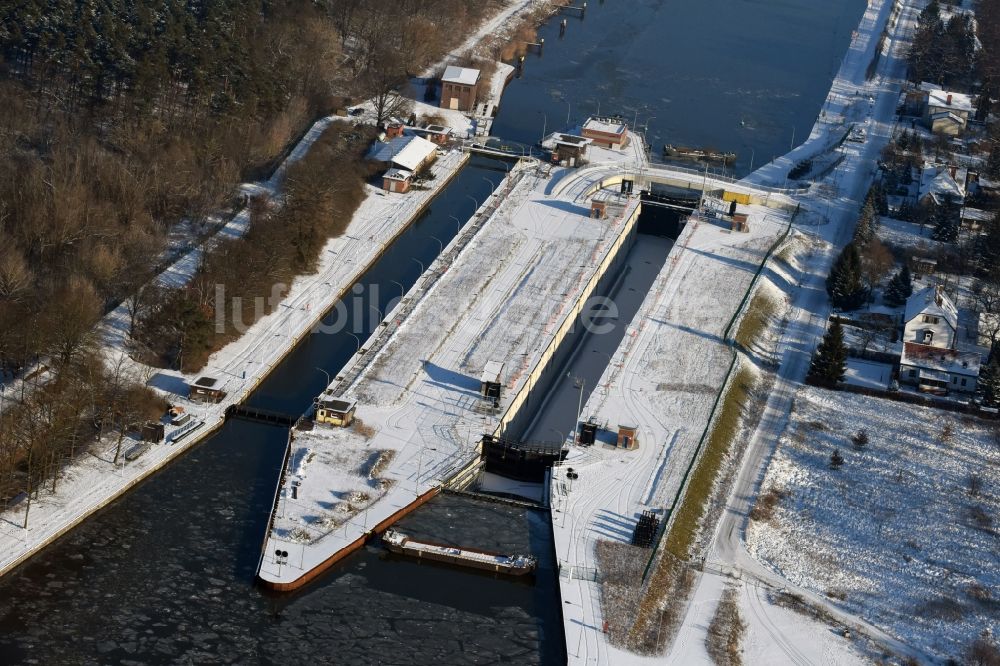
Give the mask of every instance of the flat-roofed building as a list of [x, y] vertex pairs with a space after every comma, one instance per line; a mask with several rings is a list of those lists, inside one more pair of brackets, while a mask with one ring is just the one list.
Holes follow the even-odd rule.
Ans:
[[440, 107], [448, 109], [466, 112], [473, 110], [477, 99], [481, 70], [454, 66], [448, 66], [441, 80], [441, 98]]
[[621, 149], [628, 145], [629, 139], [628, 124], [620, 117], [614, 116], [612, 117], [590, 117], [583, 125], [581, 134], [595, 145], [604, 148]]

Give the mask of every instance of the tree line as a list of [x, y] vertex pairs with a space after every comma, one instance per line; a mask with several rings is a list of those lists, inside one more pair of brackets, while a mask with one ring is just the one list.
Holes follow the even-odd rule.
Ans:
[[[321, 243], [342, 230], [360, 199], [366, 170], [359, 160], [368, 130], [332, 131], [301, 166], [289, 170], [280, 201], [254, 200], [249, 234], [241, 241], [225, 241], [208, 254], [191, 287], [175, 291], [142, 287], [173, 257], [209, 237], [241, 203], [235, 185], [267, 175], [315, 119], [387, 86], [397, 91], [407, 79], [463, 41], [469, 30], [498, 6], [497, 0], [399, 0], [388, 14], [378, 0], [261, 1], [97, 0], [89, 2], [22, 0], [0, 4], [0, 156], [8, 166], [0, 190], [0, 379], [45, 365], [23, 396], [6, 393], [0, 430], [0, 500], [49, 477], [106, 430], [129, 426], [155, 402], [134, 377], [116, 379], [129, 406], [116, 411], [129, 417], [94, 416], [109, 402], [106, 371], [96, 362], [80, 365], [97, 353], [92, 328], [102, 314], [124, 301], [133, 317], [137, 357], [173, 367], [194, 368], [236, 331], [210, 331], [203, 324], [217, 306], [206, 285], [217, 282], [251, 305], [265, 281], [286, 281], [313, 267]], [[51, 464], [41, 467], [34, 440], [55, 446]], [[52, 415], [53, 431], [42, 433], [38, 414]]]

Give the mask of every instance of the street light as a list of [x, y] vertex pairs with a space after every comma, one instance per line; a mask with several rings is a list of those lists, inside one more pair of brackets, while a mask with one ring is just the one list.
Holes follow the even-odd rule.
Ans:
[[444, 248], [444, 244], [440, 239], [433, 235], [429, 235], [429, 239], [430, 238], [438, 242], [439, 246], [439, 254], [443, 254]]
[[574, 432], [578, 432], [582, 414], [582, 403], [585, 381], [582, 377], [573, 376], [572, 373], [567, 372], [567, 378], [572, 378], [576, 387], [579, 389], [578, 408], [575, 428]]
[[356, 341], [357, 342], [357, 346], [356, 353], [360, 352], [361, 346], [361, 341], [359, 337], [355, 334], [349, 331], [344, 331], [353, 337]]
[[369, 303], [369, 308], [377, 314], [378, 318], [378, 323], [381, 323], [384, 318], [381, 311], [374, 305], [370, 304]]
[[461, 221], [457, 217], [453, 215], [449, 215], [450, 218], [456, 222], [456, 235], [460, 234], [461, 230]]
[[554, 428], [549, 429], [559, 435], [560, 437], [559, 441], [564, 443], [566, 441], [566, 437], [561, 431]]
[[568, 102], [567, 103], [567, 112], [566, 127], [568, 128], [570, 124], [571, 107], [571, 103], [568, 99], [564, 101]]
[[399, 286], [401, 295], [400, 297], [401, 301], [405, 296], [405, 289], [404, 285], [400, 282], [395, 280], [391, 280], [389, 281]]
[[411, 258], [412, 261], [416, 262], [419, 266], [421, 270], [421, 276], [425, 271], [426, 273], [426, 270], [423, 263], [417, 259], [415, 258]]
[[480, 206], [478, 202], [475, 198], [470, 195], [467, 194], [466, 197], [471, 199], [475, 204], [476, 206], [475, 210], [479, 210]]
[[324, 369], [317, 366], [316, 369], [317, 370], [321, 372], [325, 375], [327, 382], [327, 387], [329, 387], [332, 382], [331, 381], [330, 374]]
[[484, 180], [488, 185], [490, 189], [490, 194], [492, 195], [496, 188], [496, 185], [491, 181], [484, 176], [481, 176], [482, 180]]

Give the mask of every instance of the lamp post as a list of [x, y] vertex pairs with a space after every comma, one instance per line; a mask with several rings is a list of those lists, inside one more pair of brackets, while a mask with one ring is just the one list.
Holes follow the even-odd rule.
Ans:
[[571, 110], [571, 102], [568, 100], [566, 100], [567, 104], [567, 111], [566, 126], [568, 129], [570, 124]]
[[405, 296], [405, 289], [404, 285], [400, 282], [395, 280], [390, 280], [390, 282], [394, 283], [400, 287], [400, 299], [402, 300]]
[[440, 239], [433, 235], [429, 235], [429, 239], [430, 238], [438, 242], [439, 246], [439, 254], [443, 254], [444, 248], [444, 244]]
[[369, 309], [375, 312], [378, 318], [376, 325], [380, 324], [384, 318], [382, 313], [375, 305], [369, 304]]
[[356, 353], [360, 352], [361, 346], [361, 341], [359, 337], [355, 334], [349, 331], [345, 331], [355, 339], [357, 343], [357, 348], [355, 353]]
[[566, 436], [559, 430], [554, 428], [550, 428], [550, 430], [554, 432], [561, 437], [559, 441], [564, 443], [566, 440]]
[[478, 210], [480, 207], [478, 200], [473, 197], [472, 196], [467, 194], [466, 197], [472, 200], [476, 206], [475, 210]]
[[456, 225], [456, 235], [458, 235], [461, 231], [461, 221], [457, 217], [453, 215], [449, 215], [450, 218], [455, 221]]
[[484, 180], [488, 185], [490, 189], [490, 195], [492, 195], [496, 188], [496, 185], [491, 181], [484, 176], [481, 176], [482, 180]]
[[324, 374], [327, 381], [327, 382], [326, 386], [329, 387], [332, 382], [331, 383], [331, 378], [329, 373], [324, 369], [317, 366], [316, 369]]
[[575, 387], [579, 389], [578, 403], [578, 407], [576, 419], [576, 423], [574, 429], [574, 433], [579, 431], [579, 427], [582, 413], [582, 401], [585, 383], [585, 380], [581, 377], [574, 376], [571, 373], [567, 373], [567, 378], [573, 378]]
[[421, 276], [425, 271], [426, 273], [426, 270], [423, 263], [417, 259], [415, 258], [411, 258], [412, 261], [416, 262], [419, 266], [421, 270]]

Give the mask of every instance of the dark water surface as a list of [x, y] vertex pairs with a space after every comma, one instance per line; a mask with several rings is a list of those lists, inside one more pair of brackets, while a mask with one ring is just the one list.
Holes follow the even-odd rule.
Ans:
[[[528, 56], [522, 77], [507, 89], [492, 134], [533, 144], [546, 128], [550, 131], [581, 121], [592, 113], [621, 114], [641, 130], [648, 124], [648, 136], [655, 157], [665, 144], [709, 147], [737, 154], [736, 174], [748, 174], [751, 160], [756, 168], [788, 151], [792, 144], [806, 140], [867, 4], [864, 0], [603, 0], [590, 0], [584, 20], [569, 12], [551, 19], [538, 35], [546, 40], [542, 57]], [[559, 21], [567, 19], [566, 36], [559, 37]]]
[[[404, 528], [424, 536], [488, 548], [534, 552], [542, 564], [533, 584], [389, 557], [377, 548], [368, 548], [299, 593], [272, 597], [254, 586], [253, 580], [286, 437], [284, 429], [235, 421], [0, 582], [0, 663], [75, 664], [136, 663], [528, 664], [564, 662], [560, 611], [547, 517], [537, 512], [452, 497], [439, 497], [404, 521]], [[827, 4], [806, 0], [702, 0], [698, 2], [592, 0], [585, 21], [569, 17], [569, 33], [560, 42], [556, 20], [542, 30], [548, 44], [542, 59], [530, 58], [524, 76], [509, 87], [493, 133], [512, 139], [536, 141], [546, 114], [549, 127], [565, 122], [568, 98], [576, 117], [595, 111], [638, 111], [640, 126], [648, 120], [653, 143], [709, 144], [740, 152], [744, 171], [752, 148], [760, 160], [785, 152], [794, 125], [804, 139], [862, 10], [863, 0]], [[477, 159], [458, 176], [362, 282], [381, 286], [379, 298], [369, 302], [384, 313], [386, 303], [414, 281], [435, 254], [457, 232], [453, 215], [464, 221], [504, 173], [500, 164]], [[251, 399], [253, 405], [300, 414], [327, 382], [319, 367], [334, 374], [357, 348], [353, 336], [343, 333], [310, 336], [273, 374]], [[370, 331], [377, 316], [368, 308], [356, 331]]]

